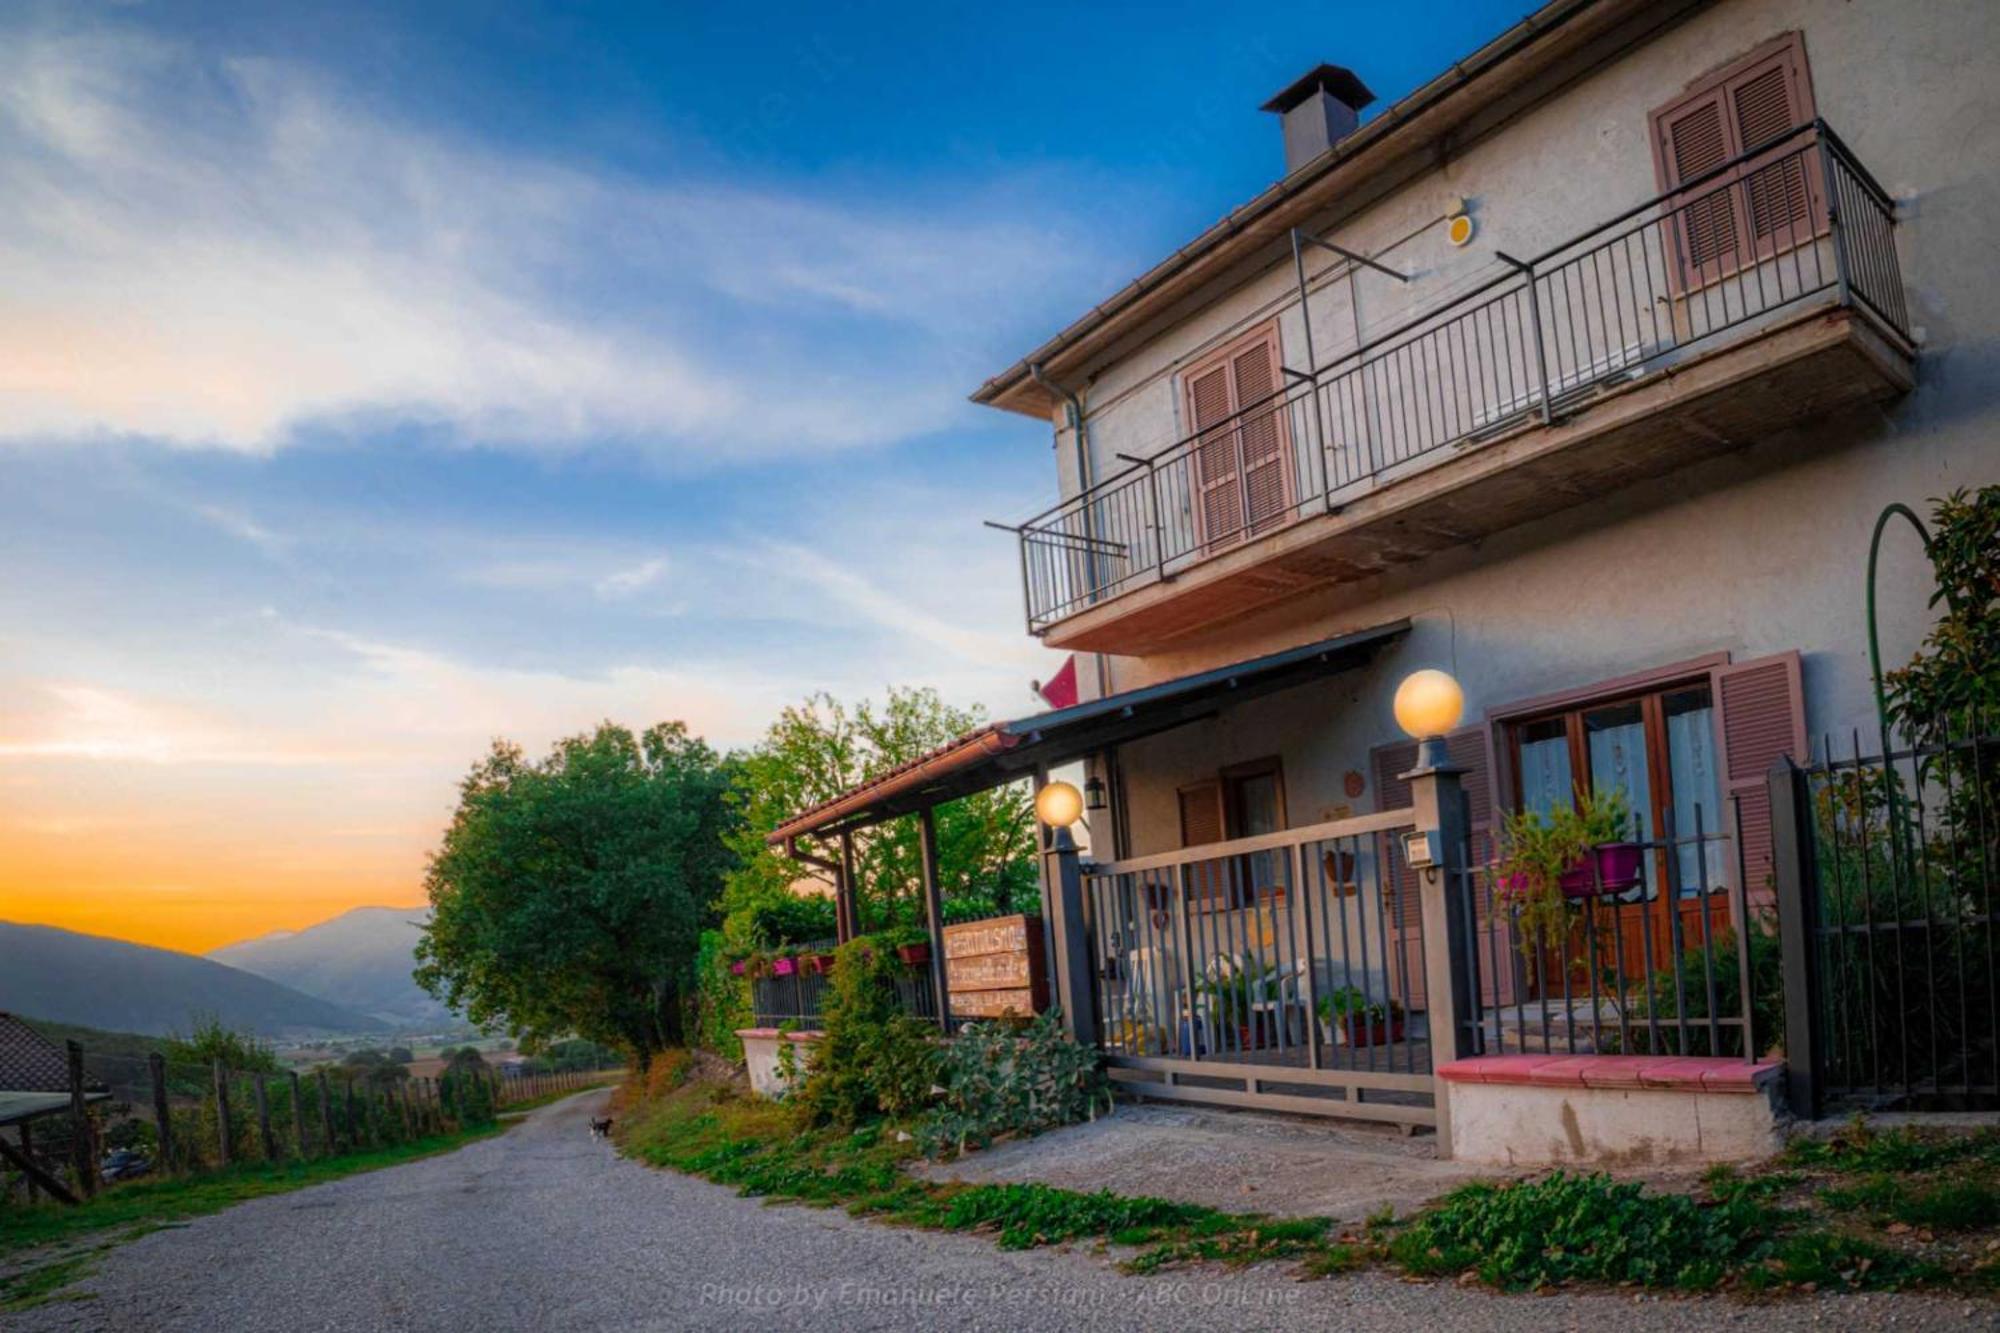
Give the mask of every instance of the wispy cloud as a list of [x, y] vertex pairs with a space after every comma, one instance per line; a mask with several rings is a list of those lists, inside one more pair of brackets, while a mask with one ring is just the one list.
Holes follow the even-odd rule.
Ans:
[[1048, 191], [1012, 191], [1006, 181], [905, 205], [719, 179], [638, 180], [473, 143], [356, 103], [317, 71], [264, 58], [234, 58], [121, 28], [0, 27], [0, 271], [0, 432], [20, 440], [139, 436], [185, 445], [267, 453], [304, 434], [414, 425], [453, 441], [551, 453], [611, 442], [680, 468], [871, 444], [933, 430], [956, 418], [969, 371], [988, 351], [964, 345], [963, 311], [978, 308], [989, 336], [1103, 257], [1044, 205]]

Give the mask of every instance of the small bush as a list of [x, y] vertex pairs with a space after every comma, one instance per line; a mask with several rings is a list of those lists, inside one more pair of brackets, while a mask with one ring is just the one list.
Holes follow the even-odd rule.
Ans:
[[934, 1028], [903, 1013], [893, 984], [900, 965], [886, 946], [865, 936], [840, 947], [822, 1010], [823, 1038], [816, 1046], [797, 1102], [809, 1123], [855, 1128], [879, 1117], [907, 1118], [923, 1110], [931, 1098], [939, 1067]]
[[1110, 1109], [1110, 1095], [1097, 1051], [1068, 1039], [1057, 1013], [1049, 1012], [1021, 1029], [1005, 1023], [972, 1023], [965, 1026], [945, 1051], [940, 1062], [941, 1101], [921, 1121], [916, 1134], [927, 1156], [985, 1146], [1000, 1135], [1034, 1132], [1095, 1117], [1098, 1108]]
[[1171, 1227], [1223, 1232], [1235, 1225], [1236, 1219], [1210, 1208], [1149, 1197], [1125, 1197], [1102, 1191], [1086, 1194], [1038, 1184], [976, 1185], [953, 1196], [945, 1207], [941, 1225], [950, 1230], [996, 1230], [1001, 1248], [1024, 1249], [1089, 1236], [1113, 1237], [1123, 1243], [1145, 1243]]
[[1392, 1242], [1392, 1255], [1413, 1273], [1439, 1275], [1471, 1271], [1491, 1285], [1516, 1291], [1574, 1282], [1605, 1282], [1699, 1290], [1715, 1287], [1731, 1271], [1765, 1256], [1776, 1214], [1745, 1190], [1708, 1204], [1680, 1194], [1648, 1194], [1638, 1183], [1619, 1183], [1604, 1175], [1573, 1176], [1559, 1171], [1543, 1179], [1499, 1186], [1479, 1182], [1451, 1193], [1434, 1209], [1418, 1217]]

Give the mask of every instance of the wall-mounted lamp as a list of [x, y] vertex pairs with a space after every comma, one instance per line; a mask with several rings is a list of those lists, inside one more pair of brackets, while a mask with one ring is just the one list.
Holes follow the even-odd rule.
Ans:
[[1106, 784], [1101, 777], [1093, 775], [1089, 777], [1084, 785], [1086, 811], [1093, 813], [1101, 812], [1107, 809]]
[[1034, 803], [1037, 817], [1051, 829], [1068, 829], [1080, 819], [1084, 806], [1083, 796], [1074, 785], [1064, 781], [1053, 781], [1043, 786], [1036, 794]]

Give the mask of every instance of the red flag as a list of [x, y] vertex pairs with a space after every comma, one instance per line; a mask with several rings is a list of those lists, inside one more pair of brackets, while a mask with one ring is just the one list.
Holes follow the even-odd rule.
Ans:
[[1063, 665], [1048, 682], [1035, 684], [1036, 691], [1052, 709], [1058, 710], [1075, 706], [1079, 700], [1076, 657], [1073, 653], [1065, 661]]

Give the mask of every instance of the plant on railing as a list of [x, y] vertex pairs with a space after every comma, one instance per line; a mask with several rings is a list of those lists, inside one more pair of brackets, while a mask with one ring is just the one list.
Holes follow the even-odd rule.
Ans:
[[938, 1065], [935, 1028], [907, 1015], [898, 999], [895, 982], [904, 970], [882, 938], [861, 936], [836, 950], [837, 961], [822, 1007], [822, 1036], [797, 1099], [807, 1121], [856, 1127], [883, 1116], [912, 1116], [928, 1104]]
[[1334, 1043], [1358, 1046], [1377, 1045], [1399, 1039], [1404, 1013], [1402, 1006], [1391, 997], [1384, 1002], [1371, 1001], [1363, 991], [1350, 985], [1344, 985], [1321, 997], [1318, 1008], [1325, 1039]]
[[1594, 793], [1578, 785], [1574, 805], [1559, 805], [1546, 812], [1526, 809], [1507, 816], [1502, 836], [1502, 853], [1495, 867], [1499, 900], [1515, 909], [1520, 951], [1532, 962], [1540, 949], [1560, 948], [1574, 922], [1574, 901], [1627, 889], [1638, 880], [1637, 846], [1626, 840], [1633, 821], [1624, 791], [1613, 788]]
[[939, 1101], [917, 1125], [917, 1138], [925, 1154], [935, 1157], [985, 1146], [1006, 1135], [1027, 1134], [1088, 1119], [1111, 1108], [1111, 1095], [1098, 1050], [1072, 1041], [1063, 1030], [1059, 1014], [1050, 1010], [1023, 1027], [1003, 1022], [968, 1023], [948, 1046], [939, 1064]]
[[1258, 1049], [1274, 1042], [1278, 995], [1284, 969], [1275, 964], [1264, 966], [1224, 956], [1213, 961], [1209, 975], [1195, 983], [1196, 992], [1208, 998], [1206, 1007], [1210, 1023], [1224, 1031], [1235, 1031], [1241, 1049]]

